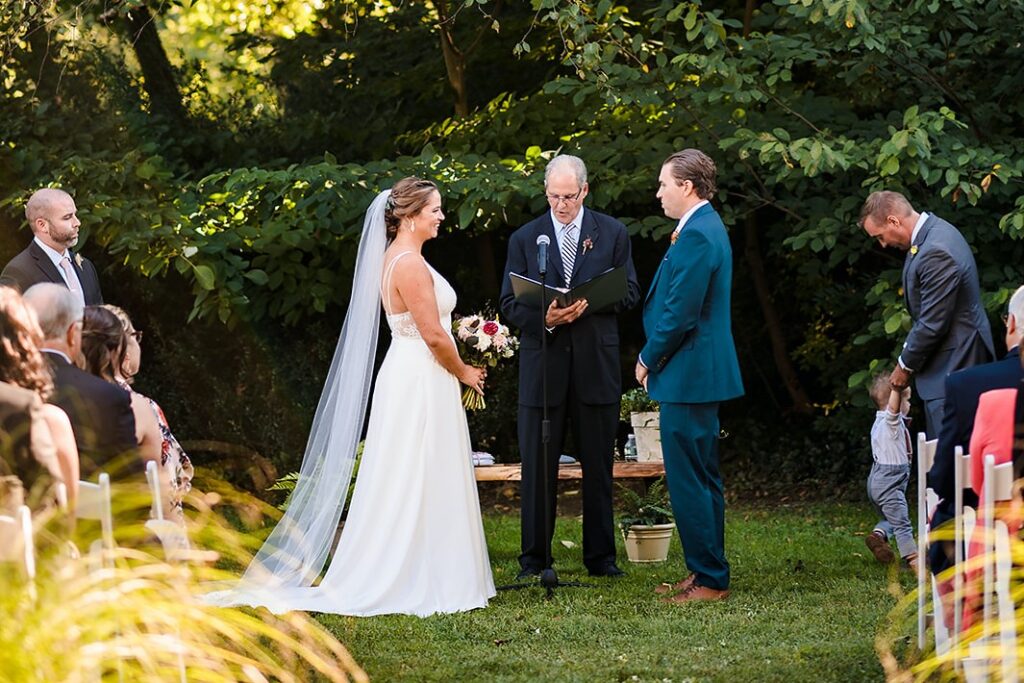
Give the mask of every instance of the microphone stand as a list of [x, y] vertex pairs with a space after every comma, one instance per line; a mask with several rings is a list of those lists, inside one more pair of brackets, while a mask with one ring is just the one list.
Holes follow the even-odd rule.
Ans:
[[[541, 487], [544, 497], [544, 527], [546, 535], [548, 529], [553, 529], [553, 498], [557, 498], [557, 478], [555, 485], [555, 496], [549, 496], [550, 451], [550, 422], [548, 412], [547, 373], [547, 342], [546, 315], [548, 304], [546, 294], [546, 282], [547, 264], [545, 260], [539, 260], [538, 267], [541, 285], [541, 364], [542, 382], [541, 471]], [[545, 568], [541, 571], [538, 582], [527, 582], [498, 586], [496, 590], [516, 590], [539, 585], [546, 590], [546, 600], [554, 597], [554, 589], [558, 587], [593, 587], [589, 584], [572, 581], [562, 582], [553, 568], [551, 545], [552, 539], [547, 539], [545, 559]]]

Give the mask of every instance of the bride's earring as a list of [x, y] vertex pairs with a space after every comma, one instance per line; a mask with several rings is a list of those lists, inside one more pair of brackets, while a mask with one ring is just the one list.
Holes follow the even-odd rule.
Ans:
[[408, 230], [410, 233], [414, 233], [416, 228], [415, 227], [415, 223], [410, 221], [409, 225]]

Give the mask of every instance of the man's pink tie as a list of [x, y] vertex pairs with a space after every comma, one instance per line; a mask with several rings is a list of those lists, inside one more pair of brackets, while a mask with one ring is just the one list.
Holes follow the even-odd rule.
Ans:
[[64, 273], [66, 282], [70, 291], [77, 297], [84, 306], [84, 294], [81, 289], [79, 281], [73, 267], [69, 256], [65, 255], [60, 261], [60, 265]]

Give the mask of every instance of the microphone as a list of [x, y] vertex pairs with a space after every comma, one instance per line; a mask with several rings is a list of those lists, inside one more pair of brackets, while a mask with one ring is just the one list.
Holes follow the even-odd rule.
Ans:
[[536, 244], [538, 247], [538, 270], [541, 275], [545, 275], [548, 257], [548, 249], [550, 242], [550, 238], [546, 235], [541, 235], [537, 237]]

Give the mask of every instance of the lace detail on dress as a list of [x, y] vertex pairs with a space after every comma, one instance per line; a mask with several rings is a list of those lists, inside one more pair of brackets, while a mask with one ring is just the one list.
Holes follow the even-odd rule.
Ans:
[[386, 316], [393, 337], [398, 337], [410, 339], [420, 339], [421, 336], [410, 311]]

